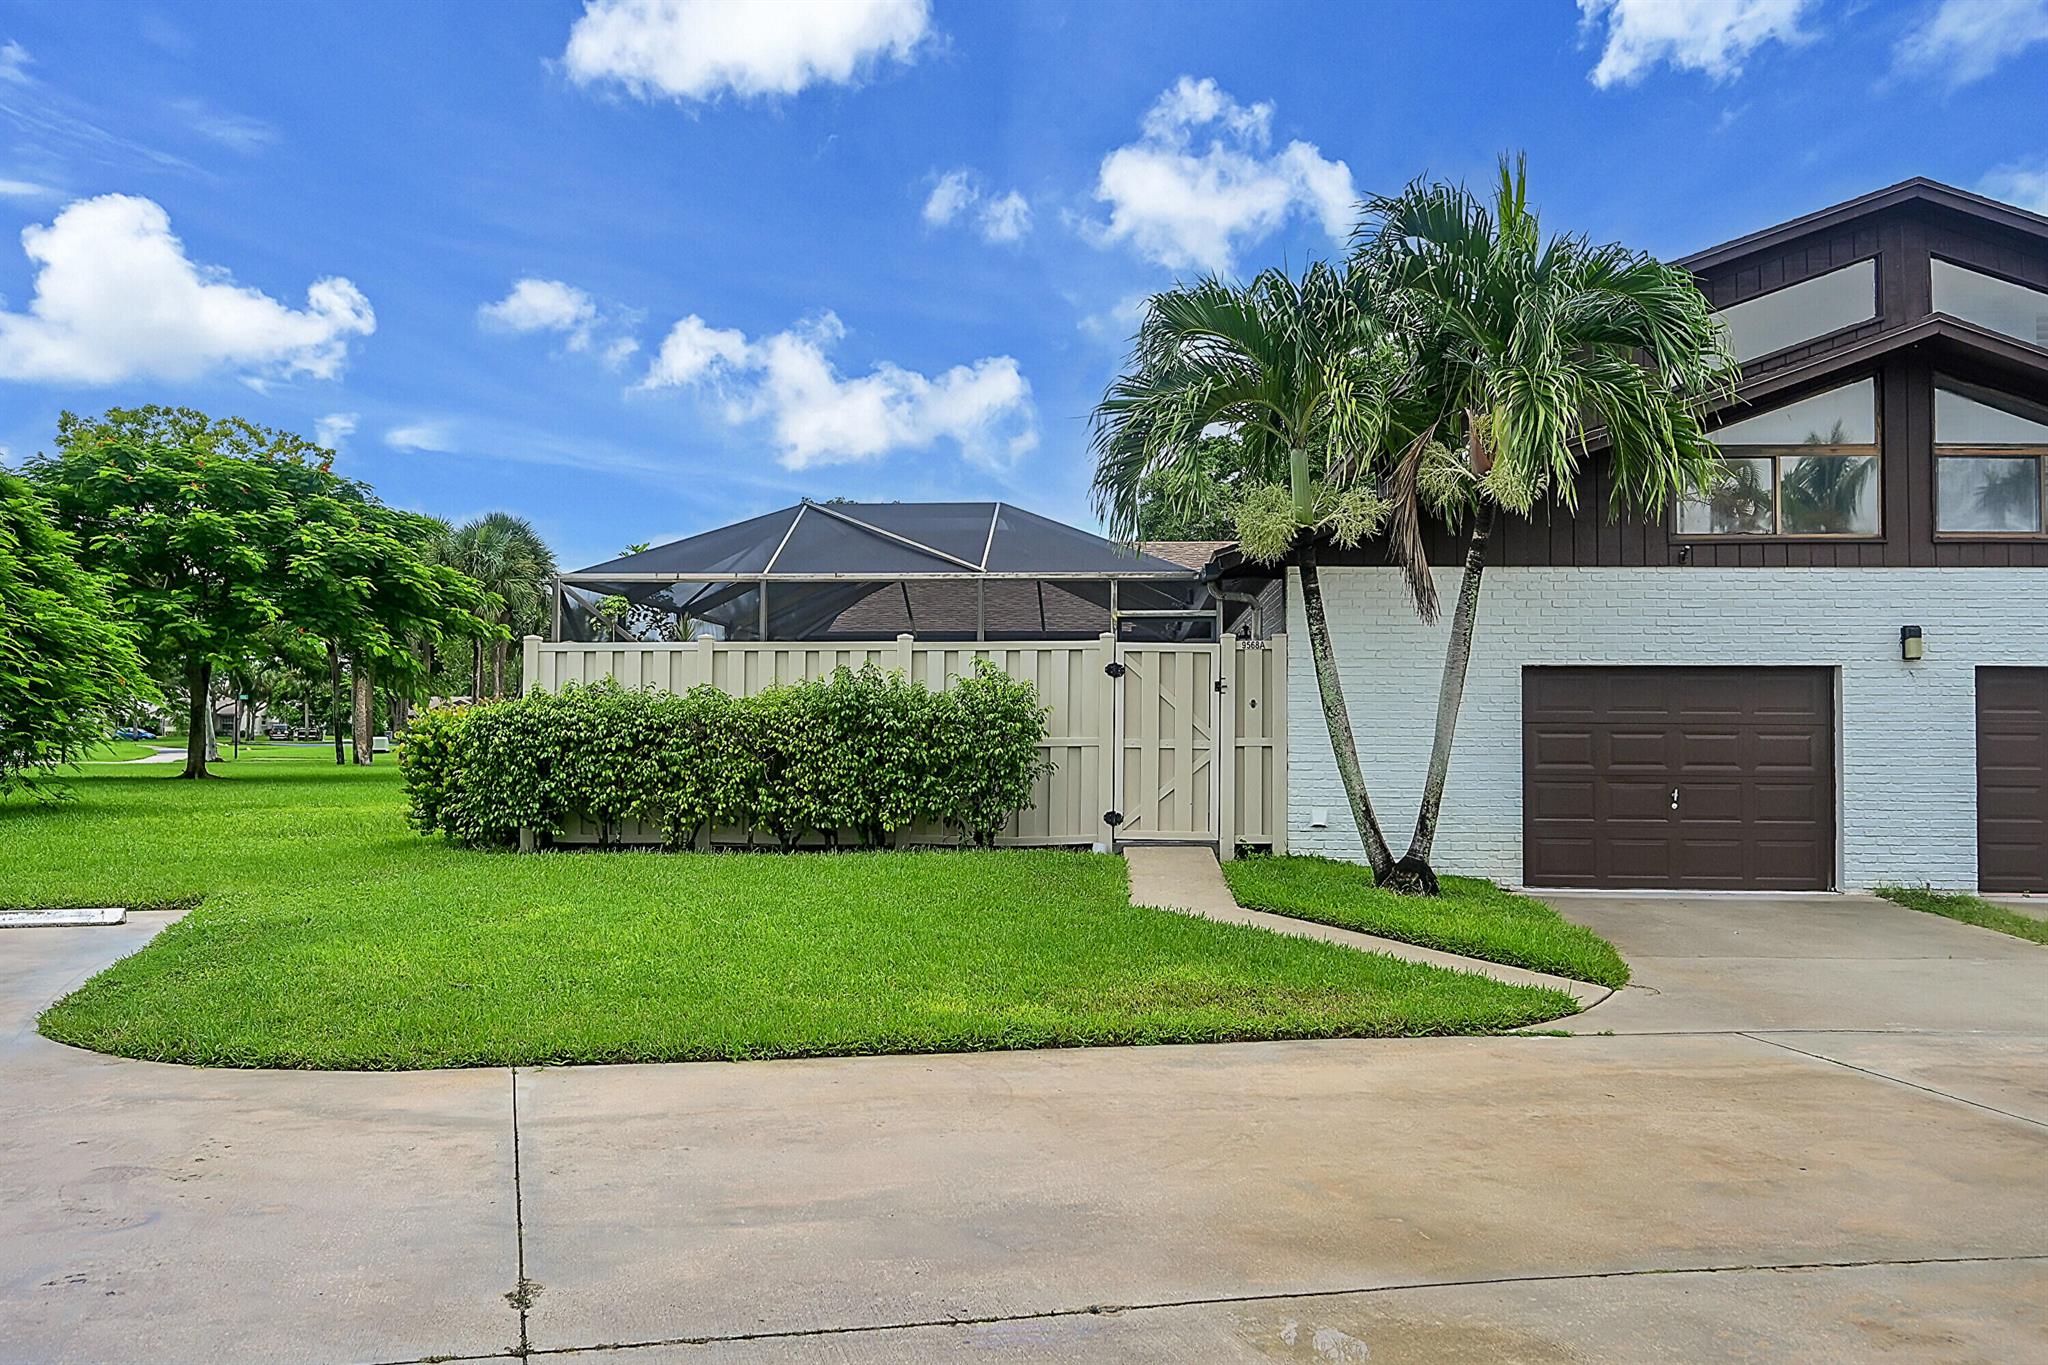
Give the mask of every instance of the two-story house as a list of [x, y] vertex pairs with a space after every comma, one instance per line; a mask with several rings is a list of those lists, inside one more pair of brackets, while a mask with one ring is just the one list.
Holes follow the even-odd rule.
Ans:
[[[1437, 847], [1439, 865], [1541, 887], [1821, 890], [1900, 882], [2048, 893], [2048, 218], [1925, 180], [1912, 180], [1704, 251], [1685, 261], [1723, 316], [1744, 376], [1735, 401], [1713, 419], [1733, 477], [1712, 496], [1651, 520], [1610, 521], [1599, 459], [1590, 462], [1574, 516], [1560, 511], [1497, 530]], [[1399, 850], [1426, 766], [1446, 624], [1422, 625], [1400, 580], [1369, 548], [1333, 561], [1325, 577], [1342, 670], [1374, 799]], [[1359, 849], [1322, 725], [1308, 649], [1290, 658], [1290, 847], [1357, 858]], [[1455, 535], [1432, 545], [1433, 563], [1460, 563]], [[1304, 641], [1298, 592], [1290, 593], [1291, 635]], [[1456, 594], [1456, 567], [1437, 570], [1446, 602]]]

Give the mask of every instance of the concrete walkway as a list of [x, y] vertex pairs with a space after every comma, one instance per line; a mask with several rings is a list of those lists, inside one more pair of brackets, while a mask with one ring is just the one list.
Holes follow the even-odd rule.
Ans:
[[1608, 987], [1428, 948], [1340, 927], [1242, 907], [1235, 901], [1212, 850], [1204, 846], [1135, 845], [1124, 848], [1134, 904], [1169, 909], [1230, 923], [1249, 925], [1296, 937], [1311, 938], [1433, 966], [1481, 975], [1510, 984], [1536, 986], [1566, 992], [1579, 1001], [1582, 1010], [1602, 1002], [1614, 992]]
[[1569, 901], [1562, 908], [1616, 940], [1644, 982], [1603, 1005], [1624, 1027], [1616, 1036], [1370, 1040], [388, 1075], [204, 1071], [79, 1054], [33, 1034], [36, 1010], [158, 930], [167, 916], [137, 914], [117, 928], [10, 930], [0, 941], [0, 1361], [365, 1362], [562, 1354], [620, 1365], [750, 1362], [1269, 1362], [2048, 1361], [2048, 949], [1872, 901]]

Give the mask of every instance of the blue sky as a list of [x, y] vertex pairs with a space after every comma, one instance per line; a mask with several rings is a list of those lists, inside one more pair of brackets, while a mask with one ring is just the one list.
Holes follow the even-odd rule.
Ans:
[[812, 496], [999, 497], [1088, 525], [1086, 414], [1115, 372], [1137, 299], [1178, 277], [1300, 262], [1337, 248], [1353, 197], [1425, 174], [1483, 180], [1503, 149], [1525, 149], [1546, 223], [1674, 256], [1918, 173], [2048, 210], [2048, 0], [1528, 0], [1479, 4], [983, 3], [907, 0], [446, 3], [0, 3], [0, 446], [16, 462], [47, 446], [59, 411], [176, 402], [320, 435], [391, 503], [458, 519], [501, 507], [532, 517], [571, 567]]

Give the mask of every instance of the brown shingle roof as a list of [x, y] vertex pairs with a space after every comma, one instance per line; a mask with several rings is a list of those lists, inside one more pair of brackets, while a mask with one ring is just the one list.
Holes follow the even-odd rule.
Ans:
[[1232, 547], [1237, 542], [1229, 540], [1168, 540], [1168, 541], [1140, 541], [1138, 547], [1141, 553], [1164, 559], [1191, 569], [1203, 569], [1218, 551]]

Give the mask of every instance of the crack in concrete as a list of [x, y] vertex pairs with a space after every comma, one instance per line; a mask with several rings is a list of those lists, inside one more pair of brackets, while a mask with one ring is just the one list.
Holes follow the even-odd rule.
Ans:
[[1791, 1045], [1775, 1038], [1744, 1032], [1739, 1035], [1777, 1048], [1874, 1078], [1975, 1108], [2039, 1128], [2048, 1129], [2048, 1123], [1926, 1085]]
[[521, 1166], [521, 1141], [519, 1127], [518, 1068], [510, 1068], [510, 1112], [513, 1155], [514, 1159], [513, 1184], [515, 1216], [516, 1284], [504, 1297], [518, 1313], [518, 1343], [512, 1354], [514, 1358], [524, 1358], [532, 1354], [529, 1327], [530, 1310], [541, 1286], [527, 1277], [524, 1253], [523, 1185]]
[[[568, 1356], [597, 1352], [875, 1334], [908, 1330], [991, 1325], [1178, 1309], [1389, 1294], [1420, 1290], [1584, 1282], [1664, 1276], [1810, 1272], [1931, 1266], [2048, 1263], [2048, 1252], [2003, 1255], [1939, 1256], [1831, 1261], [1760, 1262], [1447, 1279], [1318, 1290], [1275, 1291], [1255, 1294], [1205, 1296], [1127, 1304], [1100, 1304], [1008, 1314], [967, 1315], [872, 1324], [702, 1335], [529, 1349], [525, 1356]], [[503, 1355], [420, 1357], [377, 1365], [425, 1365], [429, 1362], [508, 1359]]]

